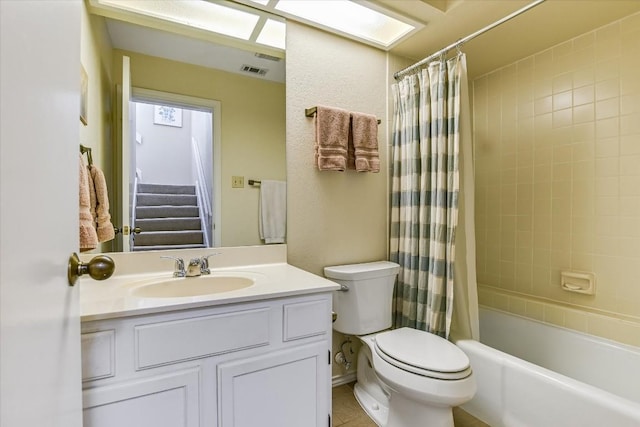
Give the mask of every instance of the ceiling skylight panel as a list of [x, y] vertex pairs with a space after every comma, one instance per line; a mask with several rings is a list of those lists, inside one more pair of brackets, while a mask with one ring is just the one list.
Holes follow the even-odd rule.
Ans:
[[198, 0], [178, 1], [147, 0], [143, 1], [135, 0], [99, 0], [99, 3], [122, 9], [197, 28], [247, 40], [249, 39], [255, 26], [259, 19], [258, 15], [233, 8], [222, 6], [221, 4]]
[[255, 42], [262, 44], [281, 49], [285, 49], [286, 25], [284, 22], [278, 21], [268, 18], [265, 24]]
[[280, 0], [275, 7], [278, 10], [344, 33], [385, 46], [389, 46], [406, 34], [414, 30], [414, 26], [382, 13], [354, 2], [346, 0]]

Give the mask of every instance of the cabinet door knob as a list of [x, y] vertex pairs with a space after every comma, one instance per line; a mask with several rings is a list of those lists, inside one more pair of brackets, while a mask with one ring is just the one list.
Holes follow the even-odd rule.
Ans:
[[94, 257], [87, 263], [81, 262], [76, 252], [74, 252], [69, 259], [67, 272], [69, 284], [71, 286], [75, 285], [79, 277], [85, 274], [89, 274], [94, 280], [104, 280], [112, 276], [115, 270], [115, 263], [111, 257], [104, 255], [99, 255]]

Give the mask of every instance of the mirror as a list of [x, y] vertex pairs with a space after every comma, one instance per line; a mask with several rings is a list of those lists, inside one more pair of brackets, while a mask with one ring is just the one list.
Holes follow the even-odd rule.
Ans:
[[[142, 102], [129, 106], [130, 146], [132, 151], [158, 146], [164, 158], [162, 182], [149, 182], [157, 172], [142, 163], [126, 165], [121, 163], [123, 153], [116, 147], [114, 154], [113, 190], [110, 196], [112, 221], [117, 228], [121, 226], [123, 213], [127, 208], [120, 200], [126, 190], [121, 189], [124, 172], [130, 176], [128, 189], [144, 193], [147, 189], [133, 185], [134, 177], [138, 179], [137, 184], [170, 184], [165, 180], [179, 169], [177, 155], [168, 152], [171, 145], [177, 146], [179, 142], [171, 139], [181, 131], [185, 134], [183, 143], [189, 147], [194, 139], [198, 140], [204, 173], [192, 172], [195, 179], [205, 176], [212, 203], [213, 229], [209, 246], [240, 246], [265, 244], [259, 234], [259, 210], [260, 184], [249, 185], [249, 181], [273, 180], [286, 181], [285, 142], [285, 102], [284, 59], [233, 48], [104, 17], [113, 49], [113, 84], [123, 85], [122, 67], [125, 57], [129, 57], [132, 100]], [[155, 237], [165, 232], [144, 230], [147, 226], [131, 223], [142, 228], [141, 234], [133, 236], [133, 250], [147, 249], [134, 244], [137, 236]], [[196, 120], [208, 122], [213, 126], [199, 129], [197, 138], [185, 129], [194, 129]], [[122, 240], [129, 237], [117, 234], [111, 251], [123, 250]], [[158, 115], [175, 113], [172, 123], [159, 123]], [[161, 130], [171, 134], [161, 141], [155, 132]], [[212, 138], [213, 145], [203, 146], [202, 138]], [[169, 243], [168, 249], [182, 248], [182, 243]], [[195, 119], [202, 112], [212, 114], [211, 118]], [[116, 117], [114, 133], [120, 132], [120, 125]], [[143, 116], [146, 121], [145, 126], [135, 125]], [[150, 243], [151, 249], [163, 249], [158, 244]], [[115, 99], [116, 111], [120, 101]], [[137, 214], [129, 210], [131, 217]]]

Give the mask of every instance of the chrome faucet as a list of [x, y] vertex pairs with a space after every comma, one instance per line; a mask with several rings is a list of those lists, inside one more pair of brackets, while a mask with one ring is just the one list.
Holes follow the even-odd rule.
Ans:
[[201, 267], [201, 259], [199, 258], [192, 258], [189, 262], [186, 273], [186, 277], [196, 277], [201, 275], [202, 274]]
[[185, 277], [187, 274], [185, 270], [184, 262], [183, 259], [175, 257], [169, 256], [162, 256], [159, 258], [173, 259], [175, 262], [173, 277]]
[[205, 274], [207, 275], [211, 273], [209, 266], [209, 263], [208, 258], [214, 256], [221, 254], [219, 253], [215, 253], [201, 257], [200, 262], [200, 266], [201, 274]]
[[171, 259], [175, 260], [175, 269], [173, 273], [173, 277], [197, 277], [203, 274], [207, 275], [211, 273], [209, 266], [208, 258], [220, 254], [218, 252], [198, 258], [191, 258], [185, 271], [185, 261], [181, 258], [169, 256], [160, 256], [163, 258]]

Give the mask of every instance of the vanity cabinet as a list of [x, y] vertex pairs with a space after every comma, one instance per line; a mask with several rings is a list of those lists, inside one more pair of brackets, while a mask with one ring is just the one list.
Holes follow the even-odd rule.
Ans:
[[85, 427], [270, 427], [330, 426], [331, 394], [331, 293], [315, 294], [128, 317], [82, 322], [83, 414]]

